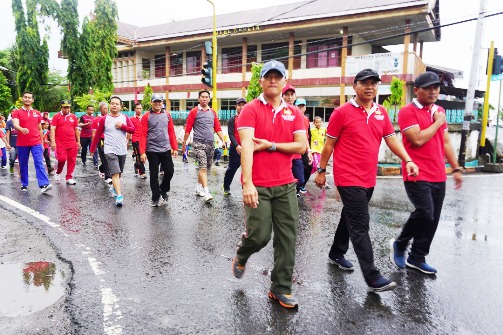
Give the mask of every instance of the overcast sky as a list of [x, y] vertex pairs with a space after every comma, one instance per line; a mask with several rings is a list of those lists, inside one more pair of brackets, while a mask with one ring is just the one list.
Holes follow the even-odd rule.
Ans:
[[[212, 15], [212, 7], [210, 3], [204, 0], [186, 0], [180, 1], [144, 0], [140, 1], [122, 0], [117, 0], [120, 21], [140, 26], [144, 26]], [[469, 79], [476, 23], [472, 22], [448, 27], [442, 28], [441, 42], [425, 43], [423, 53], [424, 63], [458, 69], [464, 71], [464, 79], [456, 82], [457, 86], [466, 88]], [[444, 24], [472, 17], [476, 17], [481, 3], [475, 0], [440, 0], [440, 22]], [[250, 9], [299, 2], [295, 0], [254, 0], [250, 1], [214, 0], [217, 14], [230, 13]], [[485, 70], [487, 50], [491, 40], [495, 40], [495, 46], [500, 48], [500, 54], [503, 54], [503, 15], [485, 19], [485, 28], [482, 46], [481, 62]], [[12, 45], [15, 39], [14, 24], [10, 0], [0, 0], [0, 49], [5, 49]], [[50, 33], [50, 68], [66, 72], [66, 61], [57, 58], [57, 53], [61, 39], [58, 26], [52, 23]], [[79, 0], [79, 13], [80, 19], [91, 12], [95, 0]], [[487, 10], [491, 13], [503, 11], [503, 0], [487, 0]], [[481, 76], [478, 81], [479, 88], [485, 90], [485, 76]], [[492, 100], [497, 94], [497, 86], [494, 82], [492, 86], [491, 102], [498, 100]], [[403, 51], [403, 47], [391, 47], [392, 51]]]

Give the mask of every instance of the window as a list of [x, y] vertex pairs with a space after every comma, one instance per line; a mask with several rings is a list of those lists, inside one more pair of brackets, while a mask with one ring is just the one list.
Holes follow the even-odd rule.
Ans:
[[201, 54], [200, 50], [195, 52], [187, 52], [186, 55], [186, 74], [200, 74], [201, 68]]
[[288, 68], [288, 42], [284, 43], [280, 43], [264, 44], [262, 46], [262, 61], [265, 62], [270, 60], [275, 59], [283, 63]]
[[142, 58], [142, 78], [145, 79], [150, 79], [150, 59]]
[[[338, 38], [334, 39], [331, 39], [327, 41], [308, 41], [308, 45], [307, 50], [308, 53], [307, 58], [307, 68], [317, 68], [336, 67], [340, 66], [341, 56], [342, 38]], [[352, 44], [352, 38], [348, 36], [348, 44]], [[348, 55], [352, 54], [351, 53], [351, 49], [352, 48], [348, 47]]]
[[178, 100], [171, 100], [170, 98], [171, 111], [180, 111], [180, 100], [176, 99]]
[[242, 59], [242, 47], [236, 47], [232, 48], [222, 48], [222, 73], [239, 73], [243, 70], [241, 69]]
[[220, 106], [220, 110], [235, 110], [235, 103], [237, 98], [235, 99], [221, 99]]
[[255, 45], [248, 45], [247, 48], [247, 71], [250, 72], [251, 70], [252, 64], [250, 63], [254, 62], [257, 62], [257, 46]]
[[155, 78], [164, 78], [166, 75], [166, 59], [165, 55], [156, 55], [155, 58]]
[[170, 76], [178, 76], [183, 74], [183, 54], [175, 54], [177, 53], [170, 55]]
[[186, 102], [186, 110], [190, 110], [195, 107], [197, 107], [199, 103], [198, 99], [187, 99]]

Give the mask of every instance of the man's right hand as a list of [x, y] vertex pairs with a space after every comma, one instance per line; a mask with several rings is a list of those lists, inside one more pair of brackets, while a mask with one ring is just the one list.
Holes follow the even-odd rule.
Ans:
[[245, 205], [250, 207], [253, 208], [257, 208], [259, 202], [258, 201], [258, 193], [254, 185], [252, 184], [244, 184], [243, 187], [242, 193], [243, 197], [243, 201]]
[[319, 188], [322, 188], [326, 183], [326, 174], [325, 172], [321, 172], [316, 174], [315, 183]]
[[446, 115], [443, 113], [439, 112], [435, 112], [433, 116], [435, 122], [439, 122], [440, 124], [444, 124], [446, 121]]
[[26, 134], [30, 133], [29, 132], [29, 129], [25, 128], [21, 128], [21, 133]]

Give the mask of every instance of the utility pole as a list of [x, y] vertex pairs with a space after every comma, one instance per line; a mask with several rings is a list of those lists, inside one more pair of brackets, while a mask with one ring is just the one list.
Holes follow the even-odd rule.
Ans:
[[[487, 0], [480, 0], [480, 6], [473, 48], [472, 61], [466, 100], [465, 109], [460, 148], [458, 159], [459, 164], [463, 167], [465, 167], [466, 157], [466, 151], [470, 126], [474, 104], [474, 100], [479, 66], [480, 54], [484, 25], [485, 13], [486, 15]], [[487, 95], [485, 98], [488, 99]]]
[[212, 66], [213, 64], [212, 73], [213, 94], [212, 101], [212, 109], [218, 114], [217, 97], [216, 99], [217, 87], [217, 44], [216, 21], [216, 11], [214, 2], [211, 0], [206, 0], [211, 3], [213, 7], [213, 27], [212, 46], [213, 50], [212, 57]]

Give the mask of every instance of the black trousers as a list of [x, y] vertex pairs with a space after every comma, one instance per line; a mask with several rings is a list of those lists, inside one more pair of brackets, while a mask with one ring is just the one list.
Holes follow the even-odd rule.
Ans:
[[[82, 137], [80, 138], [81, 146], [81, 161], [85, 163], [87, 160], [87, 155], [88, 149], [90, 146], [92, 142], [92, 138], [90, 137]], [[96, 151], [93, 156], [93, 163], [96, 167], [98, 164], [98, 154]]]
[[310, 178], [312, 169], [312, 164], [309, 164], [309, 161], [308, 154], [306, 153], [302, 155], [302, 159], [304, 168], [304, 182], [302, 186], [304, 188]]
[[145, 168], [143, 163], [140, 158], [139, 142], [132, 142], [133, 154], [133, 158], [135, 159], [134, 168], [135, 169], [135, 173], [137, 173], [140, 175], [144, 175], [145, 173]]
[[224, 190], [230, 190], [230, 186], [237, 170], [238, 170], [241, 165], [240, 158], [241, 158], [240, 154], [236, 151], [236, 147], [235, 146], [231, 144], [229, 150], [229, 163], [227, 169], [225, 173], [223, 186]]
[[103, 139], [101, 139], [97, 147], [101, 163], [101, 165], [99, 167], [99, 171], [105, 175], [105, 179], [107, 179], [111, 178], [108, 167], [106, 156], [104, 152], [104, 143]]
[[368, 205], [373, 193], [374, 188], [368, 188], [348, 186], [337, 186], [340, 195], [344, 206], [342, 210], [340, 221], [337, 227], [333, 244], [330, 251], [329, 256], [334, 259], [344, 255], [348, 250], [350, 238], [352, 243], [365, 279], [368, 283], [374, 281], [380, 274], [374, 264], [373, 251], [369, 234], [369, 225], [370, 219]]
[[49, 148], [45, 148], [43, 152], [43, 156], [47, 167], [49, 170], [52, 166], [51, 165], [51, 161], [49, 152]]
[[418, 181], [416, 182], [404, 182], [406, 192], [415, 209], [410, 215], [409, 219], [405, 224], [397, 240], [397, 247], [401, 250], [406, 250], [410, 240], [412, 240], [412, 245], [409, 253], [409, 257], [418, 262], [425, 262], [425, 258], [429, 253], [430, 247], [437, 228], [445, 195], [445, 182], [430, 182]]
[[[161, 193], [166, 193], [170, 191], [170, 183], [174, 173], [174, 166], [171, 154], [171, 151], [161, 152], [147, 152], [146, 153], [149, 164], [150, 182], [150, 186], [152, 193], [152, 201], [157, 201], [160, 199]], [[158, 177], [159, 173], [159, 166], [161, 166], [164, 172], [161, 184], [159, 185]]]

